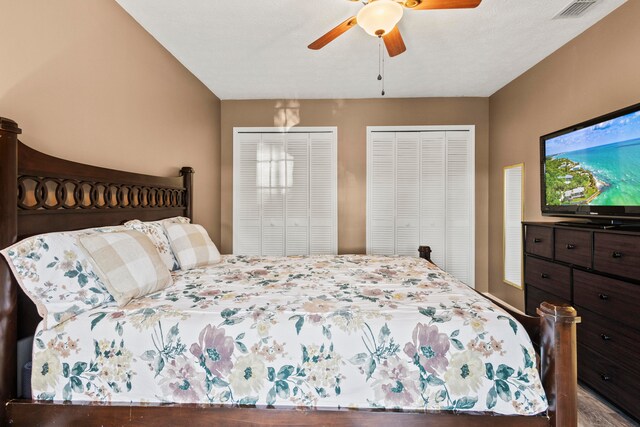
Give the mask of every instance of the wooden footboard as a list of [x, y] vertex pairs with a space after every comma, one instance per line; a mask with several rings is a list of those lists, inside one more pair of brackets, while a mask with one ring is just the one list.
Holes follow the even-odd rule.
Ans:
[[[508, 312], [521, 323], [528, 333], [532, 341], [539, 349], [539, 370], [548, 401], [551, 425], [559, 427], [572, 426], [577, 426], [577, 361], [576, 326], [581, 320], [574, 308], [567, 305], [559, 305], [543, 302], [537, 310], [538, 317], [527, 315], [516, 308], [488, 294], [481, 294]], [[427, 246], [419, 246], [420, 257], [430, 261], [431, 249]]]

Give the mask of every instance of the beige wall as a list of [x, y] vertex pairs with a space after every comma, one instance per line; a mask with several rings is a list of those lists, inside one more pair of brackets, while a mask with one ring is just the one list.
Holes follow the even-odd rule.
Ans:
[[521, 162], [525, 162], [525, 210], [524, 215], [526, 220], [558, 220], [558, 218], [541, 217], [540, 205], [539, 158], [539, 136], [635, 103], [640, 101], [640, 57], [637, 53], [640, 46], [640, 1], [633, 0], [627, 3], [496, 93], [490, 97], [490, 160], [489, 265], [489, 292], [520, 308], [524, 306], [523, 292], [502, 282], [502, 225], [503, 187], [502, 168], [507, 165]]
[[205, 225], [218, 244], [220, 224], [219, 208], [220, 101], [142, 28], [113, 0], [58, 0], [52, 1], [30, 0], [0, 0], [1, 19], [0, 30], [3, 50], [0, 62], [0, 115], [16, 120], [23, 129], [22, 141], [36, 149], [52, 155], [90, 164], [151, 174], [177, 175], [180, 166], [189, 165], [195, 168], [195, 220]]
[[432, 98], [425, 99], [311, 100], [289, 101], [257, 100], [243, 101], [222, 101], [222, 143], [221, 236], [223, 253], [230, 253], [232, 249], [232, 149], [233, 127], [308, 126], [338, 126], [338, 245], [340, 253], [365, 253], [366, 240], [366, 126], [435, 125], [476, 125], [476, 287], [481, 290], [487, 290], [487, 269], [488, 173], [488, 98]]

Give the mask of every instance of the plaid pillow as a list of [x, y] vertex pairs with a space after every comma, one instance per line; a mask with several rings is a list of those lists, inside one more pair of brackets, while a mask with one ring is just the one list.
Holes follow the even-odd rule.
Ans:
[[181, 224], [177, 223], [163, 222], [168, 237], [173, 251], [180, 265], [180, 269], [187, 269], [217, 263], [221, 261], [220, 253], [206, 231], [201, 225], [193, 224]]
[[179, 223], [189, 223], [191, 219], [184, 217], [179, 216], [159, 221], [146, 221], [144, 222], [136, 219], [129, 221], [124, 224], [125, 228], [136, 230], [142, 232], [150, 238], [150, 239], [157, 249], [162, 260], [169, 270], [174, 271], [179, 269], [179, 265], [174, 255], [171, 250], [170, 243], [162, 225], [163, 221]]
[[120, 232], [106, 233], [80, 237], [79, 242], [91, 259], [97, 273], [120, 307], [126, 305], [131, 299], [154, 293], [171, 285], [172, 279], [169, 271], [165, 265], [151, 240], [142, 232], [131, 230]]

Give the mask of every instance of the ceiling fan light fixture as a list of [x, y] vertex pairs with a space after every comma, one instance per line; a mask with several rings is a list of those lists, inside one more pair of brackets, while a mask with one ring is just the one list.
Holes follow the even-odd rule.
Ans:
[[390, 0], [376, 0], [369, 3], [360, 10], [357, 15], [357, 23], [369, 34], [373, 36], [381, 37], [387, 34], [393, 29], [403, 16], [403, 7], [394, 1]]

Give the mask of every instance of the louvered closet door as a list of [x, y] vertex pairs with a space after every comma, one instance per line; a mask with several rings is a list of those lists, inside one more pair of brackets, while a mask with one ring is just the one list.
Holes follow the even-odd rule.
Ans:
[[420, 245], [430, 245], [432, 252], [432, 261], [442, 268], [446, 270], [445, 257], [446, 189], [445, 159], [446, 147], [445, 132], [420, 132], [420, 146], [421, 150], [420, 161], [420, 179], [421, 183], [420, 196], [420, 212], [421, 216], [420, 233]]
[[397, 132], [395, 145], [396, 161], [395, 195], [396, 199], [396, 248], [395, 253], [399, 255], [417, 256], [419, 243], [420, 205], [420, 158], [419, 154], [420, 142], [420, 134], [416, 132]]
[[233, 250], [234, 254], [251, 255], [260, 255], [262, 238], [261, 225], [261, 209], [260, 176], [258, 172], [258, 156], [261, 134], [239, 134], [234, 145], [234, 180], [233, 184], [234, 210], [234, 239]]
[[463, 131], [446, 131], [447, 150], [446, 157], [446, 177], [447, 181], [446, 204], [446, 270], [458, 279], [471, 286], [472, 270], [471, 247], [473, 240], [471, 234], [472, 190], [471, 186], [470, 165], [472, 155], [469, 140], [469, 132]]
[[286, 177], [287, 182], [286, 191], [286, 255], [303, 255], [309, 253], [309, 229], [308, 225], [309, 211], [309, 169], [308, 165], [309, 157], [309, 133], [292, 133], [286, 135]]
[[368, 253], [372, 254], [391, 255], [395, 254], [395, 161], [394, 157], [395, 133], [391, 132], [374, 132], [371, 136], [368, 153], [369, 159], [368, 163], [369, 187], [369, 230]]
[[337, 254], [337, 151], [335, 134], [329, 133], [310, 133], [310, 153], [309, 160], [310, 178], [309, 187], [310, 209], [310, 251], [311, 255], [326, 254]]
[[260, 187], [262, 206], [262, 255], [269, 256], [283, 256], [285, 252], [284, 232], [285, 232], [284, 216], [286, 180], [286, 168], [285, 135], [280, 133], [263, 134], [258, 160], [260, 175]]

